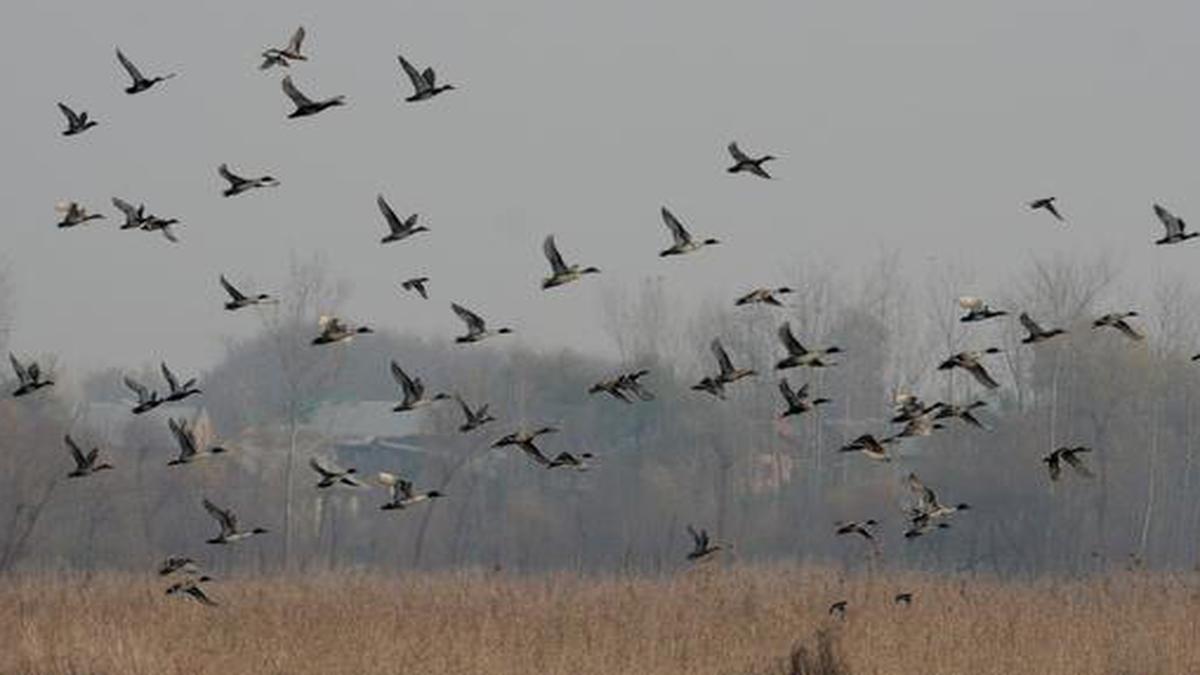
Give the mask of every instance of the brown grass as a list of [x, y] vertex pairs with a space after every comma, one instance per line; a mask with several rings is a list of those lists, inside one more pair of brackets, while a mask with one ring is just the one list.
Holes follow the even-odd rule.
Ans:
[[[165, 584], [156, 578], [117, 575], [24, 577], [0, 581], [0, 673], [249, 674], [486, 673], [490, 675], [543, 673], [598, 674], [721, 673], [960, 674], [1200, 673], [1200, 577], [1123, 574], [1083, 581], [1007, 582], [897, 574], [848, 578], [820, 569], [743, 567], [699, 570], [656, 579], [563, 576], [521, 577], [460, 572], [395, 576], [340, 574], [291, 581], [277, 578], [230, 580], [208, 586], [220, 606], [212, 609], [161, 595]], [[850, 602], [845, 620], [828, 617], [828, 604], [843, 597]], [[916, 594], [910, 607], [893, 606], [891, 597], [900, 589]]]

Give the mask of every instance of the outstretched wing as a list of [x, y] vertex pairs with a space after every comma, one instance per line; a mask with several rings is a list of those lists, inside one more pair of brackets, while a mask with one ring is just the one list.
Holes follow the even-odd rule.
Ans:
[[168, 425], [176, 440], [180, 448], [180, 456], [182, 460], [193, 456], [197, 454], [197, 450], [194, 435], [188, 427], [187, 421], [182, 419], [178, 420], [172, 418], [168, 418]]
[[149, 397], [149, 392], [141, 383], [126, 375], [123, 379], [126, 386], [137, 395], [139, 404], [145, 402]]
[[1041, 335], [1044, 331], [1035, 320], [1026, 313], [1022, 312], [1019, 317], [1019, 320], [1023, 327], [1032, 335]]
[[211, 516], [218, 521], [223, 533], [231, 533], [236, 532], [236, 517], [231, 510], [226, 509], [222, 509], [206, 498], [205, 497], [202, 501], [204, 507]]
[[309, 464], [312, 469], [325, 478], [331, 478], [337, 476], [340, 472], [329, 467], [322, 463], [317, 457], [310, 457]]
[[414, 88], [418, 93], [429, 88], [428, 84], [423, 77], [412, 64], [409, 63], [402, 55], [398, 55], [398, 59], [404, 71], [410, 80]]
[[779, 382], [779, 389], [785, 401], [790, 408], [799, 406], [801, 402], [802, 397], [792, 390], [786, 378], [781, 378]]
[[395, 234], [402, 233], [405, 229], [405, 225], [390, 206], [382, 194], [377, 194], [377, 206], [385, 218], [390, 231]]
[[117, 48], [116, 51], [116, 55], [119, 61], [134, 82], [141, 81], [145, 79], [144, 77], [134, 64]]
[[73, 127], [80, 125], [81, 121], [79, 115], [63, 103], [59, 102], [58, 107], [62, 113], [67, 119], [70, 126]]
[[420, 398], [422, 388], [419, 381], [408, 376], [394, 359], [390, 363], [392, 376], [403, 390], [406, 398]]
[[247, 299], [245, 295], [243, 294], [230, 283], [224, 275], [220, 275], [219, 279], [220, 283], [223, 288], [231, 298], [233, 301], [243, 301]]
[[29, 383], [29, 375], [25, 367], [16, 359], [14, 355], [10, 353], [10, 363], [13, 370], [17, 377], [20, 384], [23, 385]]
[[549, 262], [555, 275], [559, 275], [567, 273], [568, 269], [561, 255], [556, 246], [554, 235], [548, 235], [543, 242], [543, 251], [545, 256]]
[[64, 442], [68, 447], [73, 459], [79, 468], [86, 467], [88, 463], [84, 453], [71, 436], [68, 434], [64, 436]]
[[1183, 221], [1173, 214], [1168, 210], [1160, 205], [1154, 204], [1153, 208], [1156, 215], [1165, 227], [1167, 235], [1170, 236], [1181, 234], [1183, 230]]
[[661, 217], [673, 236], [674, 240], [677, 245], [684, 245], [688, 244], [692, 241], [692, 237], [677, 218], [665, 206], [661, 208]]
[[750, 159], [738, 146], [737, 142], [731, 142], [728, 147], [728, 150], [735, 162], [740, 163], [750, 161]]
[[223, 163], [219, 166], [218, 171], [219, 175], [231, 184], [235, 185], [246, 182], [245, 178], [237, 175], [230, 171], [227, 164]]
[[422, 74], [422, 79], [432, 88], [436, 86], [436, 75], [434, 69], [428, 66]]
[[981, 384], [988, 388], [993, 389], [999, 387], [999, 385], [981, 363], [976, 362], [966, 368], [975, 379]]
[[451, 306], [456, 315], [467, 325], [469, 331], [474, 332], [484, 332], [486, 324], [483, 319], [478, 315], [456, 303], [452, 303]]
[[160, 366], [161, 371], [164, 378], [167, 382], [171, 392], [174, 392], [179, 390], [178, 382], [175, 376], [164, 361]]
[[117, 197], [113, 197], [111, 201], [114, 206], [124, 213], [127, 219], [131, 221], [136, 222], [141, 219], [141, 209], [133, 207], [131, 204]]
[[288, 43], [286, 48], [289, 53], [293, 55], [300, 55], [302, 44], [306, 34], [304, 26], [300, 26], [294, 33]]
[[714, 338], [710, 344], [710, 348], [715, 357], [718, 362], [719, 367], [722, 374], [728, 373], [733, 371], [734, 367], [731, 360], [720, 341], [719, 338]]
[[312, 100], [307, 97], [297, 89], [289, 75], [284, 77], [282, 81], [282, 88], [284, 92], [293, 102], [298, 107], [308, 106], [313, 104]]
[[790, 327], [790, 322], [785, 322], [778, 330], [778, 337], [781, 342], [790, 355], [803, 355], [807, 353], [807, 349], [796, 339]]

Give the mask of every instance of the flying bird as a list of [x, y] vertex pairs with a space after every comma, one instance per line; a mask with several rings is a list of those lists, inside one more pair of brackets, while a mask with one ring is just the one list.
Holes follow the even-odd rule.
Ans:
[[220, 284], [228, 295], [230, 299], [225, 303], [224, 308], [229, 311], [235, 311], [246, 307], [264, 304], [275, 304], [277, 301], [273, 299], [269, 295], [262, 293], [252, 296], [247, 296], [239, 290], [222, 274], [219, 278]]
[[1045, 210], [1060, 222], [1066, 222], [1054, 204], [1056, 197], [1051, 196], [1037, 199], [1028, 203], [1028, 207], [1033, 210]]
[[279, 181], [269, 175], [253, 178], [245, 178], [234, 173], [229, 169], [227, 164], [223, 163], [218, 167], [218, 174], [230, 184], [222, 193], [225, 198], [237, 195], [252, 189], [271, 187], [279, 186]]
[[166, 595], [177, 595], [185, 599], [189, 599], [205, 606], [217, 606], [218, 603], [211, 599], [200, 586], [200, 583], [211, 580], [211, 578], [206, 576], [192, 579], [190, 578], [173, 584], [166, 589]]
[[962, 309], [967, 310], [967, 314], [960, 317], [960, 321], [964, 323], [978, 322], [993, 318], [1008, 315], [1007, 311], [993, 309], [981, 298], [965, 296], [958, 299], [958, 303]]
[[513, 332], [511, 328], [504, 327], [497, 329], [489, 329], [484, 320], [477, 314], [456, 303], [451, 303], [451, 307], [455, 314], [466, 324], [468, 332], [464, 335], [455, 338], [455, 342], [460, 344], [477, 342], [496, 335], [509, 334]]
[[430, 231], [428, 227], [417, 224], [419, 214], [414, 213], [404, 220], [400, 219], [390, 206], [381, 193], [377, 197], [377, 206], [385, 218], [389, 232], [380, 242], [384, 244], [399, 241], [418, 233]]
[[971, 411], [976, 408], [983, 407], [987, 405], [983, 400], [976, 400], [968, 404], [959, 405], [939, 402], [930, 407], [935, 412], [934, 419], [938, 419], [957, 418], [970, 425], [982, 429], [987, 429]]
[[426, 285], [431, 279], [424, 277], [417, 277], [406, 280], [401, 283], [401, 288], [406, 291], [414, 291], [418, 293], [422, 299], [428, 299], [428, 295]]
[[848, 521], [835, 523], [836, 528], [835, 535], [858, 535], [870, 542], [874, 543], [875, 537], [871, 529], [878, 524], [876, 520], [872, 519], [861, 521]]
[[136, 94], [149, 89], [156, 84], [176, 76], [176, 73], [170, 73], [166, 75], [146, 78], [130, 60], [129, 60], [118, 47], [115, 52], [120, 63], [127, 72], [132, 81], [131, 85], [124, 90], [127, 94]]
[[1186, 232], [1186, 222], [1160, 205], [1154, 203], [1153, 208], [1155, 214], [1163, 225], [1166, 231], [1165, 236], [1154, 242], [1159, 245], [1170, 244], [1176, 244], [1198, 236], [1198, 232]]
[[380, 482], [391, 491], [391, 500], [380, 506], [381, 510], [390, 510], [403, 509], [428, 500], [444, 497], [444, 494], [436, 490], [420, 493], [414, 492], [413, 484], [397, 475], [386, 472], [379, 472], [377, 476]]
[[325, 345], [352, 341], [355, 336], [363, 334], [370, 334], [374, 332], [372, 328], [364, 325], [353, 326], [334, 316], [321, 316], [318, 320], [319, 327], [321, 332], [310, 343], [314, 345]]
[[425, 100], [447, 91], [455, 89], [454, 85], [450, 84], [437, 85], [436, 76], [433, 68], [427, 68], [421, 73], [401, 55], [397, 56], [399, 63], [410, 80], [415, 92], [404, 100], [408, 102], [416, 102]]
[[551, 275], [542, 281], [542, 288], [547, 289], [566, 284], [576, 280], [587, 274], [600, 273], [599, 269], [595, 267], [582, 267], [578, 265], [566, 265], [555, 243], [554, 235], [548, 235], [543, 242], [543, 251], [551, 267]]
[[710, 238], [698, 241], [688, 232], [680, 221], [665, 206], [661, 208], [661, 217], [672, 235], [674, 243], [671, 247], [660, 252], [660, 257], [686, 254], [696, 251], [705, 246], [718, 244], [720, 240]]
[[1059, 480], [1062, 470], [1061, 465], [1064, 463], [1071, 467], [1079, 476], [1086, 478], [1092, 478], [1093, 474], [1084, 464], [1079, 455], [1092, 452], [1091, 448], [1080, 446], [1075, 447], [1059, 447], [1041, 459], [1046, 464], [1051, 481]]
[[76, 465], [75, 469], [66, 475], [71, 478], [85, 477], [102, 470], [114, 469], [113, 465], [106, 462], [99, 463], [99, 448], [93, 447], [90, 452], [84, 453], [80, 447], [69, 434], [64, 436], [64, 440]]
[[195, 433], [186, 419], [168, 418], [168, 427], [176, 441], [179, 448], [179, 452], [176, 458], [168, 462], [166, 466], [178, 466], [191, 463], [209, 457], [226, 452], [225, 448], [221, 446], [213, 446], [201, 448]]
[[202, 393], [196, 386], [197, 378], [191, 378], [181, 384], [176, 376], [169, 368], [165, 362], [160, 364], [161, 372], [168, 386], [168, 392], [163, 402], [166, 403], [182, 401], [194, 395], [198, 395]]
[[775, 160], [774, 156], [768, 154], [758, 158], [752, 158], [746, 154], [741, 150], [736, 142], [731, 142], [728, 146], [728, 151], [734, 160], [735, 164], [727, 169], [728, 173], [735, 174], [741, 172], [748, 172], [765, 179], [770, 179], [772, 178], [762, 166], [765, 162]]
[[62, 214], [62, 219], [56, 224], [60, 228], [68, 228], [80, 225], [92, 220], [104, 219], [105, 215], [97, 213], [88, 213], [88, 211], [76, 202], [72, 201], [56, 205], [56, 211]]
[[294, 104], [295, 108], [293, 112], [289, 114], [288, 118], [297, 118], [315, 115], [331, 107], [346, 105], [345, 97], [340, 95], [317, 101], [310, 99], [297, 88], [289, 75], [283, 78], [281, 85], [284, 92]]
[[697, 531], [693, 526], [689, 524], [686, 529], [691, 538], [693, 543], [691, 551], [687, 554], [686, 559], [691, 562], [697, 562], [710, 558], [724, 547], [720, 544], [711, 543], [707, 530], [703, 529]]
[[39, 365], [35, 361], [26, 365], [19, 361], [14, 355], [9, 353], [10, 364], [18, 380], [18, 388], [12, 392], [12, 397], [22, 397], [45, 387], [54, 386], [54, 381], [43, 378]]
[[202, 504], [211, 517], [218, 522], [220, 529], [219, 534], [206, 541], [206, 543], [220, 545], [231, 544], [258, 535], [268, 533], [267, 529], [259, 527], [248, 530], [239, 530], [236, 516], [231, 509], [222, 509], [205, 497]]
[[516, 446], [520, 449], [531, 459], [536, 463], [547, 468], [553, 468], [553, 461], [544, 455], [534, 442], [537, 437], [549, 433], [555, 433], [559, 430], [553, 427], [546, 426], [530, 431], [522, 429], [508, 434], [495, 441], [491, 447], [495, 448], [511, 446]]
[[789, 354], [776, 364], [776, 369], [787, 369], [800, 366], [812, 367], [816, 368], [831, 366], [837, 364], [825, 360], [826, 355], [842, 353], [839, 347], [833, 346], [822, 349], [809, 350], [796, 339], [790, 327], [790, 322], [784, 322], [777, 331], [778, 338]]
[[57, 103], [59, 109], [66, 119], [68, 125], [67, 129], [62, 132], [63, 136], [72, 136], [98, 125], [96, 121], [89, 119], [89, 114], [85, 111], [77, 113], [62, 102]]
[[261, 71], [275, 66], [290, 67], [290, 62], [296, 60], [307, 60], [307, 56], [301, 53], [302, 44], [306, 34], [304, 27], [300, 26], [293, 34], [286, 46], [282, 48], [268, 48], [262, 54], [264, 59], [260, 67]]
[[309, 466], [321, 477], [315, 487], [319, 489], [326, 489], [340, 484], [352, 487], [360, 487], [364, 485], [352, 476], [358, 471], [354, 468], [343, 469], [331, 463], [324, 461], [314, 455], [309, 461]]
[[125, 386], [135, 393], [137, 400], [132, 409], [133, 415], [139, 415], [149, 411], [161, 405], [164, 401], [160, 399], [157, 391], [152, 391], [130, 376], [126, 376], [123, 378]]
[[1036, 344], [1067, 333], [1066, 329], [1056, 328], [1047, 330], [1041, 326], [1027, 313], [1022, 312], [1019, 317], [1020, 322], [1027, 332], [1029, 334], [1020, 341], [1025, 344]]
[[758, 288], [753, 290], [738, 298], [735, 302], [735, 306], [741, 306], [753, 304], [765, 304], [777, 307], [782, 307], [783, 303], [778, 299], [777, 295], [789, 294], [794, 293], [793, 289], [786, 287], [780, 287], [775, 289], [763, 288]]
[[463, 433], [467, 433], [482, 426], [497, 419], [489, 413], [489, 405], [486, 403], [477, 408], [473, 408], [460, 397], [456, 394], [455, 398], [459, 404], [464, 416], [464, 423], [459, 426], [458, 430]]
[[1112, 313], [1106, 314], [1093, 321], [1092, 328], [1098, 328], [1107, 327], [1115, 329], [1131, 340], [1138, 341], [1144, 340], [1145, 336], [1134, 328], [1126, 319], [1139, 316], [1137, 311], [1126, 311], [1128, 312]]
[[424, 382], [418, 377], [411, 377], [402, 369], [396, 361], [392, 360], [389, 365], [394, 379], [401, 388], [403, 393], [403, 400], [393, 408], [393, 412], [405, 412], [428, 406], [437, 401], [450, 399], [451, 397], [444, 393], [438, 393], [431, 397], [426, 396]]
[[893, 442], [893, 438], [887, 438], [880, 440], [871, 434], [863, 434], [840, 448], [838, 452], [860, 452], [869, 458], [877, 461], [888, 462], [892, 460], [886, 449], [886, 445]]
[[710, 349], [718, 363], [719, 369], [718, 379], [725, 384], [730, 384], [747, 377], [758, 375], [755, 370], [746, 368], [736, 368], [733, 363], [727, 352], [718, 338], [714, 338], [710, 344]]
[[823, 404], [829, 403], [830, 399], [821, 397], [809, 399], [809, 387], [807, 383], [796, 390], [791, 389], [786, 377], [779, 380], [779, 389], [787, 407], [779, 416], [780, 419], [808, 412]]
[[990, 389], [998, 388], [999, 385], [985, 368], [981, 361], [984, 355], [1002, 353], [1000, 348], [991, 347], [981, 351], [964, 351], [953, 355], [938, 365], [937, 370], [949, 370], [956, 368], [964, 370], [970, 374], [982, 385]]

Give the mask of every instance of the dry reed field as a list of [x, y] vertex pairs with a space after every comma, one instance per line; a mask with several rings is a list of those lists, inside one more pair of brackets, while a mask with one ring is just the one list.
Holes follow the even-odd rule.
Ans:
[[[1081, 581], [1002, 582], [968, 577], [941, 578], [899, 573], [845, 577], [827, 569], [746, 567], [701, 569], [659, 578], [584, 577], [563, 574], [525, 577], [479, 573], [423, 573], [389, 577], [343, 573], [291, 579], [263, 578], [214, 582], [207, 588], [220, 605], [211, 608], [165, 596], [159, 580], [113, 574], [11, 578], [0, 582], [0, 672], [30, 674], [111, 673], [162, 675], [201, 673], [244, 674], [481, 673], [492, 675], [542, 673], [600, 674], [735, 673], [971, 674], [1200, 673], [1200, 577], [1122, 573]], [[833, 655], [821, 665], [815, 635], [824, 629]], [[844, 619], [828, 615], [828, 605], [843, 598], [849, 602]], [[916, 596], [910, 606], [895, 605], [893, 595], [904, 590]], [[809, 658], [789, 659], [801, 645]]]

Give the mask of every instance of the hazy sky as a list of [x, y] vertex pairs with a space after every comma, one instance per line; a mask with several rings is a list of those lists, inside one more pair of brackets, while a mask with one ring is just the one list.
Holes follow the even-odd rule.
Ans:
[[[0, 160], [7, 223], [0, 257], [7, 258], [17, 285], [18, 320], [11, 346], [20, 353], [58, 352], [65, 367], [130, 366], [166, 357], [183, 370], [202, 367], [221, 354], [223, 339], [256, 330], [255, 316], [222, 312], [218, 273], [271, 292], [285, 281], [289, 257], [324, 252], [336, 273], [354, 283], [348, 318], [449, 337], [462, 329], [447, 307], [456, 299], [539, 344], [605, 348], [599, 308], [605, 290], [660, 274], [678, 296], [731, 298], [752, 286], [785, 282], [784, 272], [820, 260], [851, 265], [856, 250], [900, 249], [914, 274], [941, 260], [979, 264], [981, 278], [1001, 278], [1036, 254], [1111, 252], [1128, 267], [1124, 283], [1144, 286], [1165, 270], [1200, 278], [1200, 243], [1162, 249], [1150, 243], [1162, 233], [1149, 208], [1155, 200], [1200, 224], [1196, 125], [1200, 119], [1200, 90], [1195, 79], [1198, 3], [1109, 0], [1015, 0], [991, 3], [908, 0], [706, 3], [690, 1], [582, 3], [524, 0], [457, 2], [57, 2], [11, 2], [0, 25], [0, 60], [6, 96]], [[258, 71], [260, 50], [283, 43], [299, 23], [307, 27], [309, 60], [290, 69], [298, 87], [315, 97], [344, 93], [350, 105], [311, 118], [288, 121], [280, 70]], [[182, 219], [180, 246], [143, 232], [120, 232], [111, 196], [145, 202], [152, 212]], [[604, 274], [546, 294], [537, 285], [546, 270], [539, 243], [554, 232], [568, 261], [598, 265]], [[680, 259], [657, 258], [670, 239], [657, 214], [666, 203], [698, 234], [722, 238], [724, 245]], [[398, 50], [461, 88], [423, 104], [405, 104], [410, 88], [395, 59]], [[374, 196], [379, 191], [403, 214], [418, 210], [433, 233], [386, 247]], [[735, 138], [751, 153], [772, 152], [776, 182], [725, 174], [725, 145]], [[223, 161], [244, 174], [272, 173], [283, 186], [223, 200], [215, 169]], [[118, 44], [148, 74], [177, 71], [180, 77], [133, 97], [112, 51]], [[59, 232], [53, 205], [72, 198], [109, 216], [99, 225]], [[62, 138], [56, 100], [91, 113], [101, 124], [80, 137]], [[1056, 194], [1070, 226], [1025, 211], [1025, 200]], [[421, 272], [433, 277], [429, 303], [398, 292], [398, 281]]]

